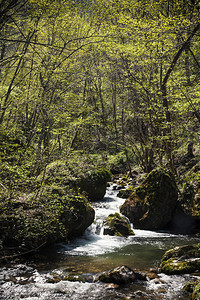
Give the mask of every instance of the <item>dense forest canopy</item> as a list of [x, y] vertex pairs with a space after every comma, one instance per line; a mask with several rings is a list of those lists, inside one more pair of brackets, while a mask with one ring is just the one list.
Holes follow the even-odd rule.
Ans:
[[156, 165], [168, 164], [172, 171], [176, 173], [175, 161], [177, 154], [185, 149], [188, 143], [198, 144], [200, 119], [199, 104], [200, 88], [199, 84], [200, 70], [200, 6], [198, 1], [168, 0], [155, 1], [131, 0], [95, 0], [44, 0], [1, 0], [0, 10], [0, 138], [2, 143], [1, 156], [2, 163], [12, 165], [26, 165], [33, 174], [39, 173], [46, 164], [56, 159], [66, 157], [73, 151], [101, 154], [103, 158], [123, 152], [128, 162], [138, 162], [144, 171], [149, 171]]
[[[175, 219], [177, 211], [193, 224], [199, 224], [200, 206], [199, 202], [200, 188], [200, 154], [199, 141], [200, 119], [199, 103], [200, 95], [200, 5], [198, 1], [168, 0], [153, 1], [133, 0], [0, 0], [0, 200], [0, 261], [32, 253], [51, 244], [62, 241], [68, 241], [82, 234], [91, 225], [95, 218], [95, 212], [91, 202], [101, 200], [105, 195], [108, 182], [123, 177], [116, 182], [123, 187], [129, 184], [129, 188], [120, 195], [127, 199], [121, 211], [135, 225], [134, 206], [140, 228], [151, 230], [162, 229]], [[187, 228], [187, 222], [181, 221], [181, 232], [199, 233], [199, 227]], [[164, 179], [171, 182], [171, 185], [165, 184]]]

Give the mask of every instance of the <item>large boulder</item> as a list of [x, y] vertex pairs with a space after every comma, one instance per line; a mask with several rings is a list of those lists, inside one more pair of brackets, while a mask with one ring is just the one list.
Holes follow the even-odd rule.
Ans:
[[178, 192], [176, 184], [173, 175], [168, 172], [161, 169], [156, 169], [149, 173], [140, 186], [136, 188], [129, 198], [125, 201], [120, 210], [121, 213], [128, 217], [130, 221], [133, 225], [136, 228], [154, 230], [162, 229], [171, 220], [177, 205]]
[[65, 190], [60, 187], [53, 185], [55, 186], [47, 186], [30, 195], [24, 195], [17, 199], [11, 199], [0, 206], [0, 235], [4, 248], [12, 247], [22, 252], [29, 250], [33, 250], [59, 241], [65, 241], [79, 235], [83, 234], [87, 227], [90, 226], [94, 219], [95, 213], [87, 198], [82, 195], [67, 195]]
[[184, 274], [195, 273], [195, 272], [199, 273], [200, 265], [200, 242], [199, 244], [189, 245], [184, 246], [176, 247], [165, 252], [163, 256], [162, 261], [160, 267], [162, 272], [169, 275], [176, 274]]
[[123, 236], [128, 237], [126, 236], [134, 235], [134, 233], [127, 219], [126, 218], [121, 216], [117, 213], [113, 214], [110, 214], [107, 218], [104, 223], [104, 235], [119, 236]]
[[102, 200], [106, 192], [107, 183], [111, 180], [111, 173], [106, 169], [102, 167], [97, 167], [89, 163], [83, 159], [79, 162], [77, 157], [77, 161], [72, 164], [72, 163], [63, 160], [55, 161], [47, 166], [45, 171], [41, 173], [37, 180], [41, 184], [48, 184], [46, 185], [56, 184], [69, 190], [72, 189], [78, 193], [80, 192], [86, 194], [89, 201], [95, 201]]
[[78, 186], [79, 184], [81, 190], [85, 192], [86, 192], [87, 196], [90, 201], [97, 201], [102, 200], [106, 192], [107, 182], [111, 180], [111, 174], [107, 169], [101, 168], [98, 170], [93, 170], [88, 172], [78, 180]]

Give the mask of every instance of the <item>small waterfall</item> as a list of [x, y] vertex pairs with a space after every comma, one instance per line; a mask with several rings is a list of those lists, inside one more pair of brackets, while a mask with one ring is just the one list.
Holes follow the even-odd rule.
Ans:
[[107, 189], [104, 199], [102, 201], [93, 203], [93, 206], [95, 210], [95, 220], [93, 224], [87, 229], [82, 237], [76, 239], [69, 244], [65, 245], [62, 245], [62, 251], [69, 255], [89, 255], [89, 256], [112, 252], [119, 248], [128, 243], [129, 238], [124, 238], [112, 236], [108, 236], [103, 234], [103, 221], [107, 218], [109, 214], [113, 214], [117, 212], [119, 213], [120, 207], [124, 202], [124, 199], [117, 197], [118, 190], [113, 190], [112, 185]]
[[[134, 229], [135, 235], [127, 238], [107, 235], [103, 235], [103, 222], [109, 214], [119, 212], [120, 206], [124, 203], [124, 199], [117, 197], [118, 191], [113, 189], [111, 185], [107, 190], [106, 194], [103, 200], [99, 202], [93, 203], [96, 213], [96, 217], [95, 221], [85, 232], [83, 236], [74, 240], [69, 244], [59, 244], [57, 253], [58, 257], [57, 262], [50, 271], [44, 268], [43, 271], [33, 270], [32, 274], [28, 277], [19, 275], [18, 266], [16, 266], [16, 277], [12, 268], [4, 268], [0, 269], [0, 299], [5, 300], [19, 300], [23, 299], [30, 300], [65, 300], [69, 299], [74, 300], [94, 300], [92, 299], [111, 300], [122, 299], [131, 294], [137, 293], [138, 289], [147, 294], [145, 299], [158, 300], [162, 298], [167, 300], [176, 299], [188, 300], [182, 296], [181, 291], [184, 285], [190, 278], [186, 276], [168, 276], [163, 274], [159, 274], [160, 280], [150, 280], [145, 283], [134, 283], [125, 289], [110, 289], [105, 287], [102, 283], [86, 282], [72, 282], [63, 280], [65, 275], [76, 274], [94, 274], [114, 268], [121, 265], [126, 265], [133, 269], [142, 270], [147, 270], [151, 267], [155, 267], [159, 266], [163, 254], [166, 250], [176, 246], [200, 241], [197, 238], [145, 230]], [[47, 279], [52, 278], [52, 274], [55, 274], [62, 279], [59, 282], [49, 283]], [[50, 260], [49, 265], [53, 264]]]

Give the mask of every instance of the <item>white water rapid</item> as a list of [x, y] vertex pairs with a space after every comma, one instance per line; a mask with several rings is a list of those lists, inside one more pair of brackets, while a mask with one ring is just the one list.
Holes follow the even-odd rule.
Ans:
[[[66, 300], [70, 299], [75, 300], [108, 300], [125, 299], [156, 300], [161, 299], [174, 300], [178, 299], [187, 300], [181, 291], [184, 285], [191, 277], [188, 280], [189, 275], [181, 276], [168, 276], [164, 274], [159, 274], [159, 278], [140, 282], [133, 283], [127, 287], [113, 288], [112, 286], [90, 280], [86, 282], [72, 282], [65, 279], [65, 276], [78, 275], [87, 275], [90, 279], [100, 272], [112, 269], [118, 266], [125, 265], [140, 271], [147, 271], [151, 267], [158, 267], [162, 256], [165, 251], [176, 246], [196, 242], [195, 238], [184, 236], [166, 233], [138, 230], [134, 229], [135, 235], [127, 238], [103, 235], [103, 222], [108, 215], [112, 213], [118, 212], [124, 200], [116, 196], [118, 192], [112, 185], [107, 189], [105, 197], [101, 202], [95, 203], [93, 205], [95, 209], [95, 222], [88, 228], [83, 236], [74, 240], [69, 244], [59, 244], [55, 252], [50, 253], [51, 249], [45, 254], [47, 259], [43, 263], [43, 267], [36, 264], [31, 268], [24, 265], [14, 265], [0, 269], [0, 300]], [[55, 276], [58, 280], [54, 280]]]
[[84, 255], [89, 256], [102, 255], [100, 254], [115, 252], [127, 245], [134, 244], [141, 244], [141, 239], [145, 243], [152, 243], [152, 241], [159, 243], [158, 239], [172, 238], [172, 234], [151, 231], [134, 229], [135, 236], [129, 236], [128, 238], [115, 236], [103, 235], [103, 221], [107, 218], [109, 214], [119, 213], [120, 207], [124, 202], [125, 200], [121, 198], [117, 197], [118, 190], [112, 188], [117, 186], [110, 185], [107, 189], [106, 194], [103, 200], [104, 201], [93, 203], [93, 207], [95, 208], [95, 221], [86, 231], [82, 237], [75, 240], [70, 243], [72, 244], [62, 245], [62, 250], [60, 250], [68, 255]]

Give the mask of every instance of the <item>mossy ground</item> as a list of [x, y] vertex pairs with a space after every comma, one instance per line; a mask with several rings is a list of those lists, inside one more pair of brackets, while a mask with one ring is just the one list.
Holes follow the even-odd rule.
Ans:
[[14, 199], [10, 198], [1, 204], [0, 212], [1, 236], [4, 247], [13, 247], [22, 251], [36, 248], [42, 245], [47, 245], [61, 240], [68, 239], [73, 235], [77, 235], [77, 227], [78, 225], [80, 234], [91, 224], [94, 218], [94, 211], [85, 197], [81, 195], [67, 195], [64, 191], [59, 188], [54, 188], [46, 186], [45, 188], [29, 195], [24, 195], [24, 198]]
[[[88, 201], [89, 195], [89, 191], [80, 184], [83, 183], [90, 188], [100, 184], [104, 184], [104, 189], [101, 193], [100, 198], [103, 197], [106, 190], [107, 180], [111, 178], [110, 172], [101, 166], [93, 165], [90, 159], [78, 157], [70, 160], [71, 161], [61, 160], [55, 161], [47, 165], [39, 175], [30, 176], [30, 173], [22, 172], [21, 168], [15, 162], [13, 165], [6, 161], [3, 163], [4, 167], [1, 171], [0, 202], [0, 226], [1, 224], [0, 236], [4, 250], [6, 249], [7, 253], [12, 253], [11, 246], [14, 252], [24, 252], [62, 240], [69, 239], [77, 235], [81, 235], [84, 231], [94, 220], [94, 210]], [[97, 196], [99, 192], [97, 188], [95, 192]], [[13, 176], [13, 167], [15, 172]], [[22, 187], [21, 182], [23, 182], [23, 189]]]

